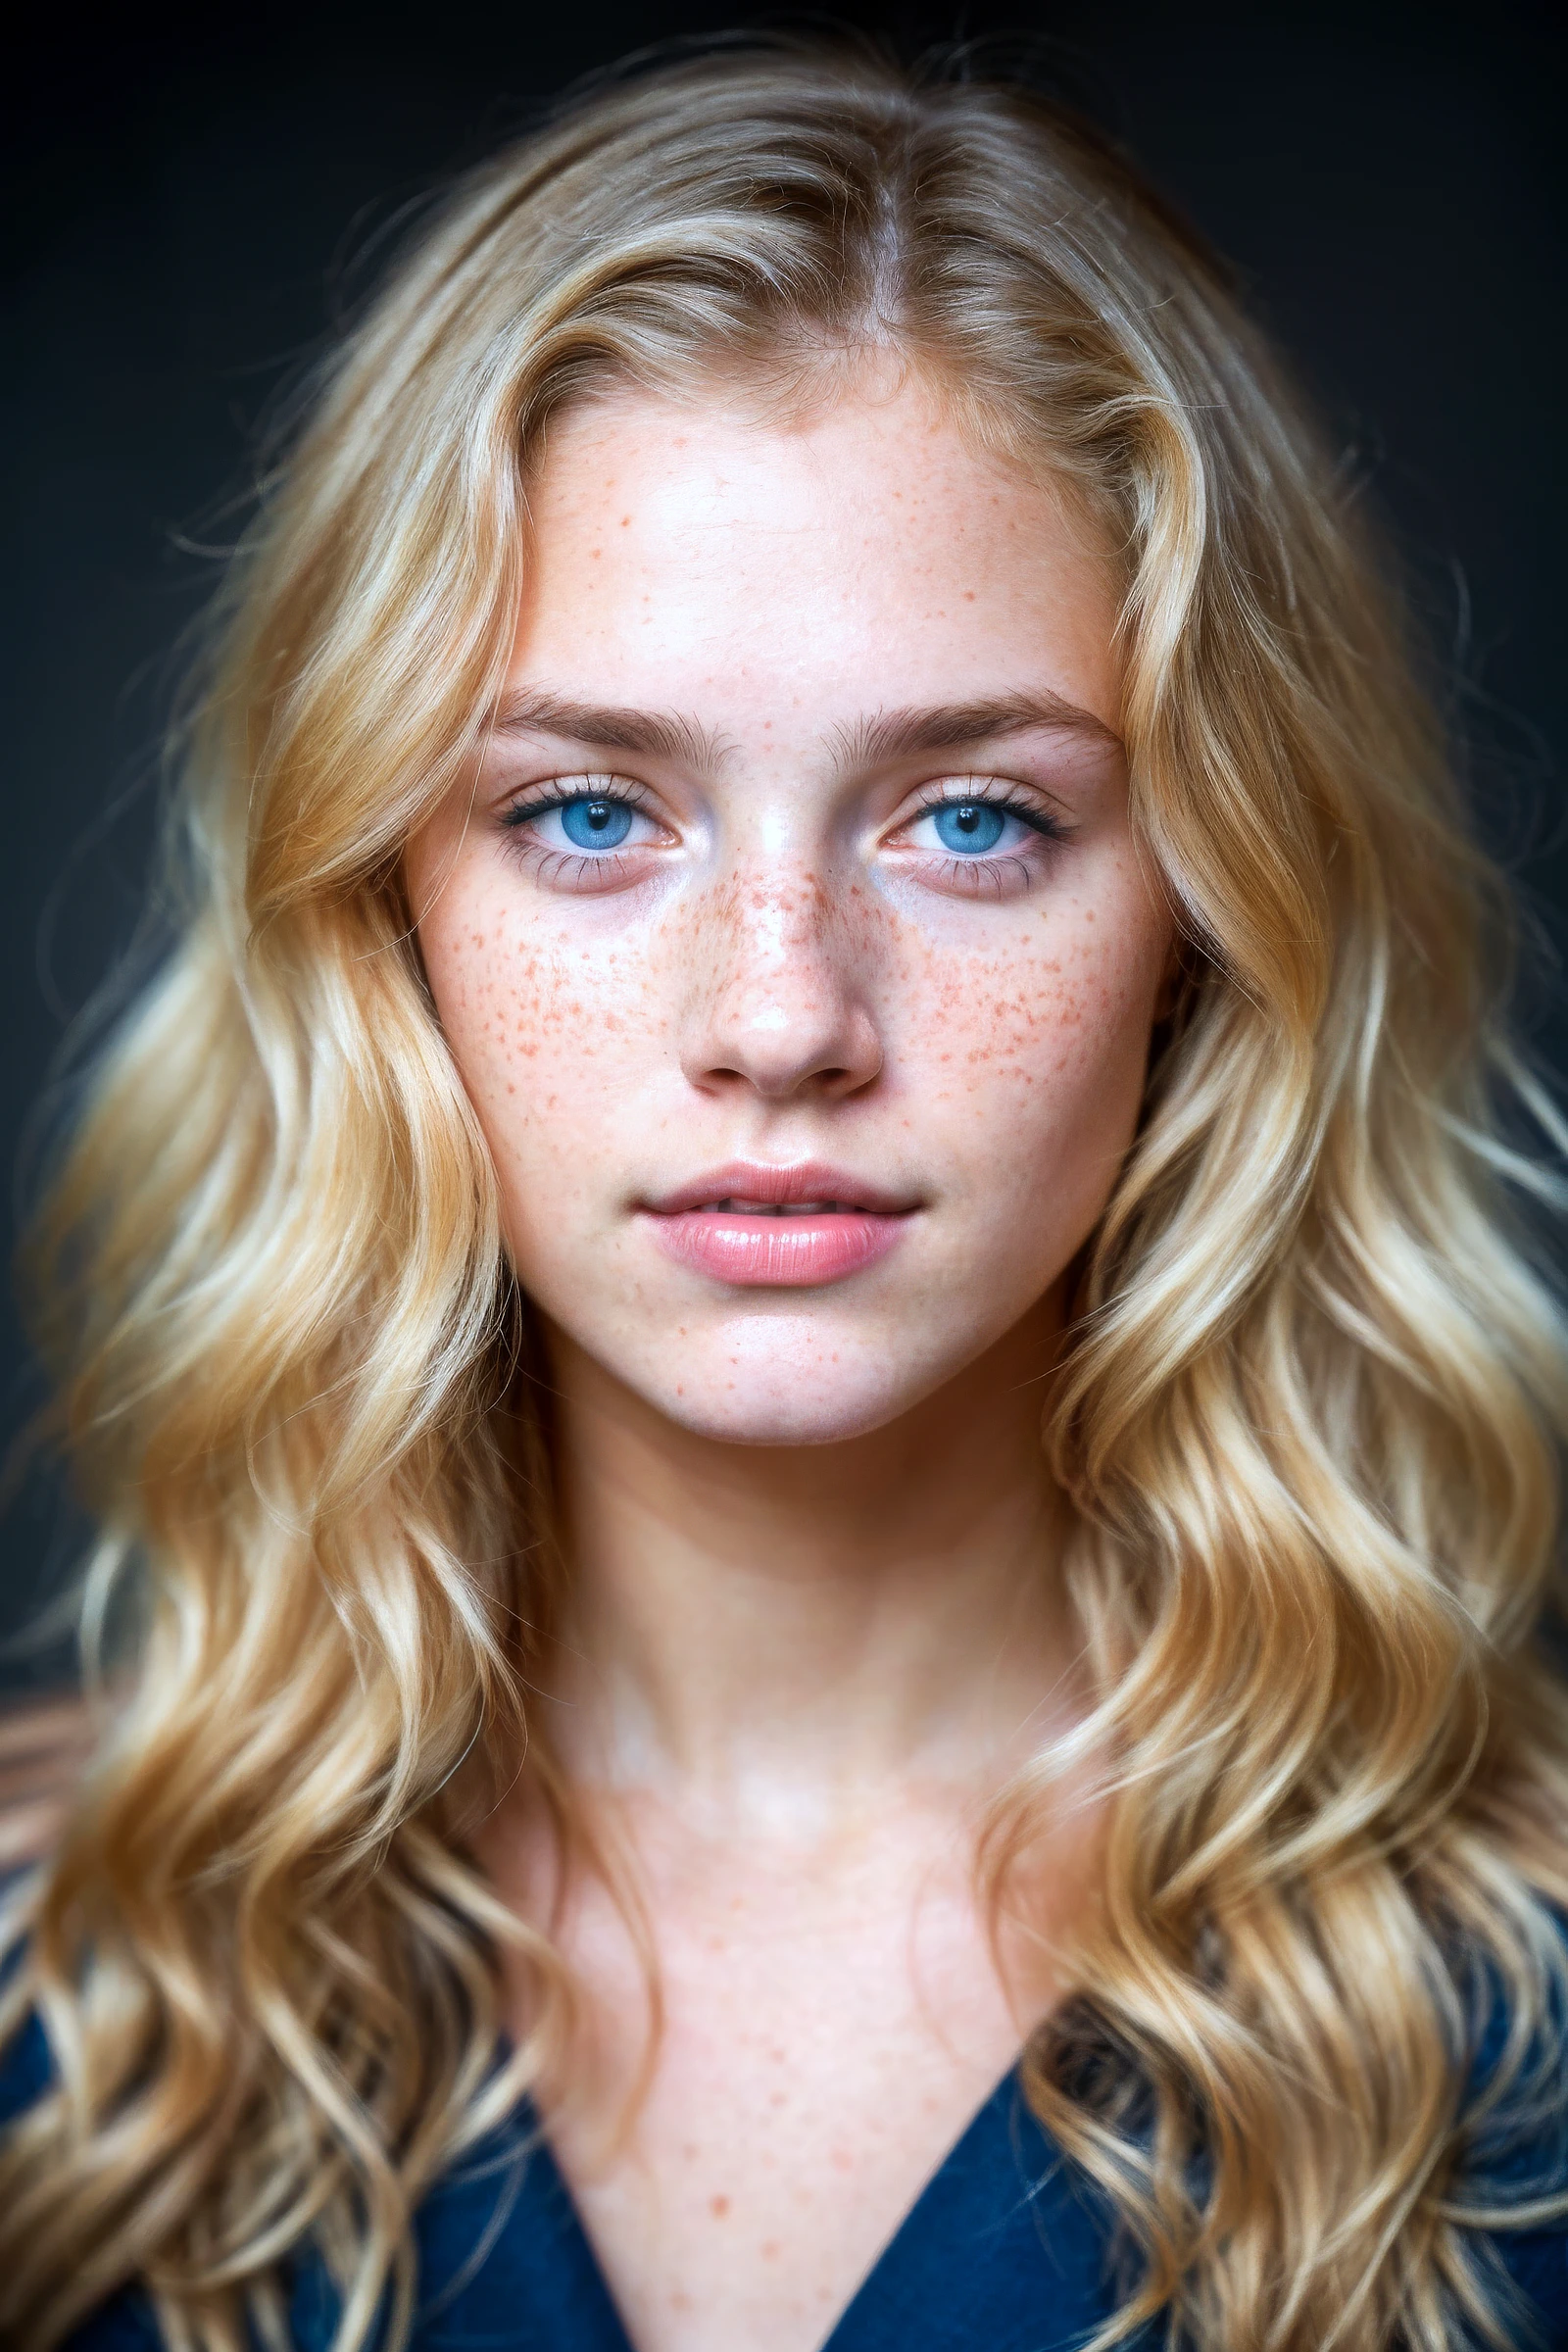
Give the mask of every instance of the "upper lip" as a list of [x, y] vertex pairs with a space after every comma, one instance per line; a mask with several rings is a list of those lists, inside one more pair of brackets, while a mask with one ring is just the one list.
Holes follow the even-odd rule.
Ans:
[[691, 1181], [642, 1203], [655, 1213], [668, 1215], [713, 1206], [720, 1201], [739, 1200], [775, 1205], [809, 1202], [830, 1202], [842, 1207], [883, 1214], [906, 1214], [919, 1204], [913, 1195], [894, 1193], [843, 1169], [813, 1160], [788, 1164], [737, 1161], [705, 1172]]

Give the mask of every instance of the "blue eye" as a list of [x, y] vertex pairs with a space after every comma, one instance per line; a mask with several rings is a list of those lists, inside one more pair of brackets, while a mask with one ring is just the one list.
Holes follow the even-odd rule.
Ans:
[[1002, 837], [1006, 821], [1006, 810], [981, 802], [954, 802], [932, 810], [937, 837], [945, 849], [956, 853], [983, 854], [994, 849]]
[[630, 832], [634, 811], [626, 803], [599, 798], [582, 798], [561, 804], [558, 811], [563, 832], [574, 847], [586, 850], [612, 850], [623, 844]]

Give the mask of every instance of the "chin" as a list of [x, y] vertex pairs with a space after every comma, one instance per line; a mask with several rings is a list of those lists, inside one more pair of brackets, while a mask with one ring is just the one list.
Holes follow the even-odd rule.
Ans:
[[966, 1356], [960, 1348], [956, 1361], [913, 1337], [903, 1347], [894, 1336], [834, 1327], [821, 1321], [764, 1316], [710, 1334], [695, 1349], [662, 1348], [645, 1367], [646, 1377], [637, 1383], [647, 1400], [669, 1420], [694, 1435], [740, 1446], [827, 1446], [862, 1437], [897, 1420], [952, 1378]]
[[827, 1394], [803, 1388], [793, 1392], [776, 1386], [757, 1394], [740, 1385], [721, 1393], [683, 1388], [678, 1395], [665, 1390], [648, 1396], [648, 1400], [667, 1419], [697, 1438], [739, 1446], [785, 1448], [845, 1443], [897, 1421], [911, 1400], [883, 1387], [868, 1391]]

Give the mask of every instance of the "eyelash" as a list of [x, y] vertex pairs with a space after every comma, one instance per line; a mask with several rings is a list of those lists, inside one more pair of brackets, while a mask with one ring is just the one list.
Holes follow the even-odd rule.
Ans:
[[927, 788], [917, 807], [914, 818], [944, 808], [984, 805], [1014, 817], [1044, 838], [1064, 842], [1070, 829], [1054, 814], [1021, 798], [1015, 787], [999, 778], [977, 777], [943, 781], [961, 782], [962, 790], [944, 790], [940, 785]]
[[548, 784], [524, 788], [503, 808], [501, 822], [510, 829], [516, 829], [543, 814], [582, 801], [600, 800], [624, 805], [646, 813], [647, 794], [634, 781], [610, 774], [585, 773], [565, 779], [552, 779]]
[[[906, 819], [902, 831], [942, 808], [984, 806], [1016, 820], [1037, 838], [1038, 848], [959, 855], [926, 850], [917, 854], [938, 864], [944, 881], [959, 892], [998, 899], [1020, 894], [1035, 879], [1048, 845], [1059, 845], [1069, 840], [1073, 829], [1054, 813], [1023, 798], [1016, 787], [1000, 778], [974, 777], [946, 780], [923, 791], [913, 815]], [[961, 781], [961, 789], [950, 788]]]
[[502, 811], [499, 823], [512, 838], [508, 846], [531, 865], [536, 879], [547, 886], [573, 888], [613, 886], [625, 869], [625, 858], [613, 850], [593, 855], [544, 847], [527, 836], [536, 821], [552, 812], [587, 801], [600, 801], [652, 817], [647, 794], [630, 779], [590, 773], [536, 788], [542, 798], [515, 797]]
[[[543, 797], [518, 796], [503, 810], [500, 821], [542, 884], [567, 887], [612, 886], [625, 869], [626, 858], [614, 849], [592, 855], [546, 848], [525, 838], [530, 828], [549, 813], [594, 799], [649, 816], [648, 795], [632, 780], [611, 775], [586, 774], [570, 779], [570, 789], [560, 783], [536, 788]], [[961, 778], [961, 790], [933, 785], [920, 794], [915, 810], [898, 829], [903, 833], [925, 816], [945, 808], [983, 805], [1018, 821], [1044, 845], [1066, 842], [1072, 831], [1057, 816], [1022, 798], [1015, 787], [998, 778]], [[942, 854], [930, 851], [915, 853], [940, 866], [945, 880], [974, 894], [1006, 895], [1032, 880], [1036, 859], [1016, 849], [1000, 853]]]

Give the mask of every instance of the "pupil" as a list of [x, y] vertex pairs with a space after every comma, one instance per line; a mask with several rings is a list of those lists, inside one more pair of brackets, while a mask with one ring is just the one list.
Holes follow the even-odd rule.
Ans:
[[625, 840], [630, 830], [633, 811], [624, 804], [607, 799], [598, 798], [574, 801], [564, 805], [561, 810], [562, 828], [569, 842], [580, 848], [614, 848]]
[[970, 852], [985, 852], [995, 847], [1004, 832], [1005, 811], [985, 804], [953, 804], [937, 810], [935, 821], [939, 840], [947, 849]]

